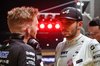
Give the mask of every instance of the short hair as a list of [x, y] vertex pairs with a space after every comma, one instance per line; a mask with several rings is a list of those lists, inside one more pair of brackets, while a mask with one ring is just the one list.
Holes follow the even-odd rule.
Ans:
[[18, 7], [11, 9], [13, 10], [8, 11], [8, 14], [7, 19], [9, 28], [12, 28], [16, 26], [17, 25], [22, 25], [22, 24], [34, 21], [34, 17], [38, 14], [38, 9], [37, 8], [29, 7], [21, 6], [23, 7]]
[[89, 26], [100, 26], [100, 18], [98, 17], [95, 18], [89, 22]]

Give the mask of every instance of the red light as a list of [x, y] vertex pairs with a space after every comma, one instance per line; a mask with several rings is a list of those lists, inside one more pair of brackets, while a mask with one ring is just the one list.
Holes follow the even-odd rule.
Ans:
[[75, 0], [75, 3], [77, 3], [77, 0]]
[[40, 24], [40, 28], [42, 29], [46, 26], [44, 24]]
[[48, 28], [51, 29], [52, 28], [52, 24], [48, 24]]
[[55, 26], [56, 29], [59, 29], [60, 27], [59, 23], [58, 25], [57, 23]]

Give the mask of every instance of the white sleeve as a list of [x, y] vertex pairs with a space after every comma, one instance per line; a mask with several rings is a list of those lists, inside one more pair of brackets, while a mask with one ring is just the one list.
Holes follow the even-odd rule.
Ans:
[[59, 47], [60, 43], [56, 46], [55, 55], [55, 61], [54, 66], [57, 66], [57, 61], [58, 57], [57, 53], [58, 54], [57, 52], [59, 52], [60, 45]]
[[61, 52], [63, 48], [66, 43], [66, 42], [67, 41], [63, 42], [58, 43], [58, 44], [55, 51], [55, 62], [54, 66], [57, 66], [58, 62], [57, 64], [58, 59], [61, 54]]
[[94, 66], [99, 66], [100, 64], [100, 43], [96, 40], [95, 39], [91, 41], [90, 47], [91, 53], [93, 58]]

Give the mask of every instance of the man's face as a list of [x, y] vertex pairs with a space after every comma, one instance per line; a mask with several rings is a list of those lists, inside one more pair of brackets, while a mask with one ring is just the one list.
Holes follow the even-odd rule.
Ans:
[[31, 32], [30, 33], [32, 37], [36, 38], [36, 36], [38, 28], [38, 21], [37, 17], [35, 17], [33, 22], [32, 23], [31, 28]]
[[100, 43], [100, 31], [99, 26], [89, 26], [90, 37], [99, 41]]
[[62, 35], [67, 38], [73, 38], [77, 33], [77, 22], [74, 20], [65, 19], [61, 19], [60, 22], [61, 23], [61, 27]]

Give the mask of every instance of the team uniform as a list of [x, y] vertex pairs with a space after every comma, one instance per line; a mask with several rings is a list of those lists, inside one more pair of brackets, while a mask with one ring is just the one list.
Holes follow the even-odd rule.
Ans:
[[24, 43], [23, 40], [24, 36], [19, 34], [12, 34], [10, 37], [10, 41], [2, 46], [1, 48], [0, 46], [0, 66], [35, 66], [35, 60], [36, 58], [34, 50], [32, 47]]
[[67, 41], [61, 42], [57, 45], [56, 49], [55, 62], [55, 66], [99, 66], [100, 64], [100, 46], [99, 42], [96, 41], [98, 40], [92, 39], [91, 39], [81, 34], [79, 36], [75, 38], [70, 41]]

